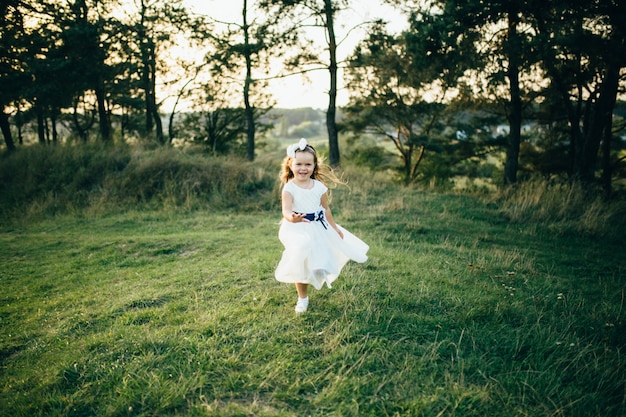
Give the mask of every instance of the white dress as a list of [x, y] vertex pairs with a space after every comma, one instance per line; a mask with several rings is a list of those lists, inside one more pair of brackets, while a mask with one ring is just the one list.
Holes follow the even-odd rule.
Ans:
[[[320, 290], [325, 282], [330, 289], [332, 283], [338, 276], [344, 265], [350, 260], [362, 263], [367, 260], [367, 253], [369, 246], [351, 233], [338, 225], [344, 236], [342, 240], [338, 233], [324, 220], [313, 220], [309, 222], [301, 222], [293, 223], [283, 219], [280, 226], [278, 236], [285, 248], [280, 261], [275, 272], [275, 277], [278, 281], [288, 283], [304, 283], [313, 285], [316, 289]], [[328, 189], [321, 181], [314, 180], [313, 188], [309, 189], [303, 189], [291, 181], [284, 185], [283, 190], [291, 194], [293, 198], [293, 211], [301, 213], [324, 213], [324, 209], [321, 204], [321, 198]]]

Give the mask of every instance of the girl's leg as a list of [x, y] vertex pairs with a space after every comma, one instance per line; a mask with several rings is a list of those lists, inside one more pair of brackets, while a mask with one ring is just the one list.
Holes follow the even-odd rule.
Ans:
[[298, 295], [301, 298], [306, 298], [308, 295], [308, 284], [301, 283], [297, 283], [295, 284]]
[[308, 284], [296, 283], [296, 287], [298, 294], [298, 301], [295, 308], [296, 313], [303, 313], [307, 310], [308, 306]]

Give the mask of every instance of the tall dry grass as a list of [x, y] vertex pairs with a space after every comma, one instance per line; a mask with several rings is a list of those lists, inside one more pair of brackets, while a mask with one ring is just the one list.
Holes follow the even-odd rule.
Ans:
[[[145, 208], [175, 210], [274, 210], [279, 202], [279, 185], [277, 177], [283, 147], [267, 148], [254, 163], [234, 156], [214, 157], [197, 150], [166, 147], [147, 148], [118, 145], [111, 147], [94, 144], [75, 144], [50, 146], [31, 146], [3, 156], [0, 165], [0, 214], [5, 216], [34, 217], [44, 214], [95, 214]], [[489, 197], [511, 221], [526, 224], [549, 224], [555, 233], [576, 233], [594, 236], [619, 238], [626, 221], [626, 201], [603, 201], [600, 195], [578, 183], [547, 181], [538, 179], [517, 184]], [[358, 217], [361, 210], [386, 211], [403, 203], [405, 193], [420, 192], [415, 188], [409, 188], [389, 199], [388, 189], [395, 187], [392, 173], [346, 164], [336, 172], [346, 180], [348, 186], [335, 189], [333, 209], [343, 211], [345, 216]]]
[[267, 209], [275, 203], [274, 191], [277, 168], [266, 163], [252, 163], [236, 157], [221, 157], [209, 156], [201, 152], [183, 151], [175, 148], [163, 147], [149, 149], [125, 146], [108, 147], [99, 145], [30, 146], [4, 156], [0, 165], [0, 213], [7, 215], [31, 216], [85, 212], [98, 213], [142, 208], [211, 209], [219, 210], [232, 208], [257, 209]]
[[592, 236], [618, 237], [614, 234], [623, 227], [626, 222], [626, 203], [622, 200], [604, 201], [599, 192], [578, 182], [559, 182], [537, 179], [520, 183], [514, 186], [501, 190], [495, 197], [502, 211], [511, 221], [521, 223], [536, 223], [549, 224], [556, 233], [579, 233]]

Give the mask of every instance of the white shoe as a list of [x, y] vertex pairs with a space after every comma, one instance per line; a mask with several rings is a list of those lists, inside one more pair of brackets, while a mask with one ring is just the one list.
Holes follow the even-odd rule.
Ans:
[[296, 313], [303, 313], [307, 311], [309, 301], [308, 297], [304, 297], [306, 298], [298, 298], [297, 305], [296, 303], [295, 309]]

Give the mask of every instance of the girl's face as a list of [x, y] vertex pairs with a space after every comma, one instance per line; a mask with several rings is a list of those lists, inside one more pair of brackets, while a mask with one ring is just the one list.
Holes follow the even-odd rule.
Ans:
[[315, 166], [315, 159], [314, 155], [310, 152], [304, 151], [298, 151], [292, 159], [290, 164], [290, 168], [294, 175], [294, 179], [297, 181], [307, 181], [313, 174]]

